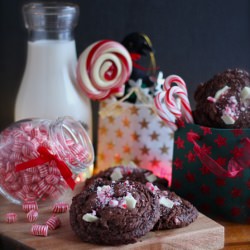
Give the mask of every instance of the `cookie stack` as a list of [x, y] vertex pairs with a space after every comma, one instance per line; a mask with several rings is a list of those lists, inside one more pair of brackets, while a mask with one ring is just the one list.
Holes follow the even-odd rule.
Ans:
[[117, 245], [133, 243], [150, 231], [155, 230], [171, 229], [186, 226], [193, 222], [198, 217], [198, 210], [189, 202], [182, 199], [174, 193], [167, 189], [167, 181], [158, 178], [149, 171], [129, 166], [117, 166], [101, 172], [88, 180], [83, 191], [74, 197], [70, 209], [70, 220], [71, 226], [76, 235], [86, 242], [109, 245]]

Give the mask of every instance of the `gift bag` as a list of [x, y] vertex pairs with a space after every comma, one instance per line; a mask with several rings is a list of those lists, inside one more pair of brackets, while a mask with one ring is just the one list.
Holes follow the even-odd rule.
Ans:
[[217, 129], [205, 127], [193, 124], [182, 124], [175, 133], [174, 142], [173, 167], [172, 188], [176, 193], [192, 202], [201, 212], [210, 215], [219, 216], [232, 221], [246, 223], [250, 223], [250, 129]]
[[133, 162], [139, 167], [150, 170], [157, 176], [165, 178], [171, 183], [172, 167], [173, 139], [173, 131], [169, 129], [167, 125], [157, 116], [150, 105], [142, 104], [135, 104], [127, 102], [120, 102], [112, 100], [106, 100], [101, 103], [98, 128], [98, 142], [97, 167], [97, 171], [103, 170], [115, 165], [126, 164]]

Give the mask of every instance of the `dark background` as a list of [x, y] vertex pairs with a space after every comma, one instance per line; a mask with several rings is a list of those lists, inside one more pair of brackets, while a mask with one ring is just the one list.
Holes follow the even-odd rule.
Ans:
[[[171, 74], [177, 74], [184, 78], [187, 84], [192, 107], [194, 107], [193, 92], [198, 84], [211, 78], [215, 73], [223, 71], [228, 68], [238, 67], [249, 70], [250, 64], [250, 29], [249, 24], [250, 8], [248, 0], [145, 0], [83, 0], [81, 1], [71, 1], [79, 4], [81, 13], [79, 23], [75, 31], [77, 50], [78, 55], [90, 44], [101, 39], [111, 39], [119, 41], [130, 32], [139, 31], [148, 35], [151, 39], [156, 52], [156, 60], [159, 67], [164, 72], [164, 76]], [[13, 119], [15, 99], [25, 66], [27, 34], [22, 20], [21, 9], [22, 4], [29, 1], [12, 0], [8, 1], [0, 0], [0, 73], [0, 129], [6, 127]], [[97, 122], [97, 103], [93, 104], [95, 130]]]

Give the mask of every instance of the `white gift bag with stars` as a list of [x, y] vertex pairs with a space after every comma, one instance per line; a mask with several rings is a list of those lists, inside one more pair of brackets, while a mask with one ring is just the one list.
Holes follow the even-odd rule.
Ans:
[[122, 164], [126, 164], [133, 162], [139, 167], [150, 170], [157, 176], [168, 179], [168, 180], [171, 185], [172, 165], [173, 143], [173, 131], [158, 117], [153, 109], [149, 105], [143, 104], [134, 104], [127, 102], [119, 102], [111, 100], [104, 100], [100, 105], [98, 132], [97, 159], [97, 171], [104, 170], [110, 167]]

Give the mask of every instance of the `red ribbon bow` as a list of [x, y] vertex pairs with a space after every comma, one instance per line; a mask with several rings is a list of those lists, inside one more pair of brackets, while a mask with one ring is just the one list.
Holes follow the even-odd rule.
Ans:
[[29, 168], [38, 166], [51, 161], [54, 160], [56, 163], [57, 167], [65, 181], [72, 190], [73, 190], [75, 186], [75, 182], [73, 178], [72, 177], [72, 172], [64, 162], [65, 161], [60, 160], [58, 156], [49, 152], [49, 151], [46, 147], [40, 146], [37, 150], [40, 155], [38, 158], [33, 159], [26, 162], [21, 163], [16, 166], [15, 171], [21, 171]]
[[224, 177], [233, 178], [239, 175], [247, 165], [248, 162], [249, 164], [249, 157], [250, 141], [247, 137], [244, 141], [245, 143], [243, 149], [243, 155], [240, 157], [236, 158], [232, 157], [229, 161], [228, 164], [228, 168], [227, 170], [221, 166], [214, 160], [205, 152], [203, 151], [196, 141], [200, 139], [200, 137], [197, 133], [193, 132], [189, 132], [187, 135], [187, 138], [189, 142], [193, 143], [194, 147], [194, 151], [199, 158], [203, 165], [207, 167], [211, 172], [220, 177]]

